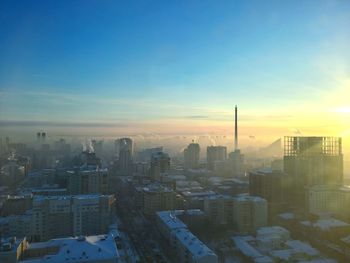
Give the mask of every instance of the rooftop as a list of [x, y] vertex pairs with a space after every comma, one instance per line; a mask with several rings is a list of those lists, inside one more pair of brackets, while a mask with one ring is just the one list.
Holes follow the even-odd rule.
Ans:
[[191, 254], [194, 259], [198, 259], [209, 255], [213, 256], [217, 257], [216, 256], [212, 250], [210, 249], [201, 241], [186, 228], [183, 228], [175, 230], [174, 234], [179, 241], [186, 247]]
[[279, 217], [286, 220], [293, 220], [295, 217], [296, 216], [292, 213], [286, 212], [288, 213], [283, 213], [278, 215], [278, 217]]
[[237, 201], [241, 201], [241, 202], [245, 201], [258, 202], [266, 202], [266, 200], [265, 199], [258, 196], [241, 195], [237, 195], [239, 196], [233, 198]]
[[159, 219], [171, 230], [182, 228], [186, 228], [187, 226], [179, 219], [177, 217], [172, 211], [162, 211], [156, 213]]
[[278, 235], [282, 235], [286, 234], [289, 235], [289, 231], [286, 229], [282, 227], [278, 226], [272, 226], [270, 227], [262, 227], [257, 230], [257, 236], [261, 236]]
[[313, 223], [309, 221], [301, 221], [300, 223], [305, 226], [311, 226], [319, 229], [324, 231], [329, 230], [332, 228], [343, 227], [350, 226], [349, 224], [340, 220], [334, 218], [330, 218], [328, 219], [320, 219]]
[[75, 262], [94, 262], [98, 260], [108, 260], [120, 258], [117, 249], [114, 238], [116, 237], [116, 233], [112, 231], [107, 235], [102, 235], [82, 237], [54, 239], [47, 241], [48, 242], [33, 243], [29, 245], [28, 251], [32, 250], [45, 249], [57, 247], [58, 249], [57, 254], [49, 254], [34, 258], [30, 258], [19, 261], [22, 263], [37, 263], [48, 262], [52, 263]]
[[210, 196], [215, 195], [217, 194], [213, 191], [210, 190], [208, 191], [193, 192], [189, 191], [182, 192], [182, 195], [186, 197], [197, 197]]
[[[232, 239], [239, 250], [245, 256], [250, 258], [252, 262], [257, 262], [261, 263], [268, 262], [275, 262], [279, 259], [287, 262], [297, 259], [299, 260], [296, 262], [318, 262], [331, 263], [335, 262], [334, 260], [325, 258], [320, 254], [318, 250], [314, 248], [307, 243], [297, 240], [291, 240], [289, 236], [289, 231], [280, 226], [275, 226], [271, 227], [266, 227], [260, 228], [257, 232], [257, 237], [249, 236], [234, 236]], [[273, 238], [269, 241], [269, 237], [278, 237], [276, 234], [284, 234], [288, 232], [288, 235], [278, 241], [279, 245], [278, 246], [274, 245], [274, 240]], [[259, 244], [260, 238], [266, 238], [266, 243], [262, 248]]]
[[92, 194], [88, 194], [84, 195], [62, 195], [56, 196], [58, 195], [52, 196], [44, 196], [38, 195], [33, 197], [33, 200], [34, 202], [48, 200], [62, 200], [81, 199], [97, 199], [103, 197], [110, 197], [111, 195]]

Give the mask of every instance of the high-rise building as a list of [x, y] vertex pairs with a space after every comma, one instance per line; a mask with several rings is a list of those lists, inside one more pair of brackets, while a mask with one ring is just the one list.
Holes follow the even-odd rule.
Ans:
[[212, 196], [206, 197], [204, 200], [204, 211], [214, 225], [233, 225], [233, 215], [234, 203], [234, 199], [232, 196], [220, 195], [214, 195]]
[[234, 198], [234, 201], [233, 208], [234, 206], [233, 217], [234, 224], [238, 232], [255, 232], [259, 228], [267, 225], [267, 201], [261, 197], [251, 196], [240, 196]]
[[188, 146], [184, 151], [184, 162], [185, 168], [193, 169], [198, 168], [199, 164], [200, 148], [199, 144], [197, 143], [192, 143], [188, 145]]
[[137, 161], [140, 162], [149, 162], [151, 159], [152, 155], [157, 153], [159, 152], [163, 152], [163, 147], [156, 147], [154, 148], [150, 148], [144, 149], [140, 151], [137, 152], [136, 157]]
[[94, 153], [95, 151], [96, 156], [100, 157], [102, 156], [103, 148], [103, 142], [102, 140], [96, 141], [98, 140], [92, 140], [91, 142], [91, 146], [92, 146]]
[[249, 194], [255, 196], [259, 196], [265, 199], [270, 202], [282, 202], [283, 193], [282, 186], [282, 181], [285, 175], [282, 171], [274, 171], [270, 169], [266, 168], [249, 173]]
[[87, 166], [98, 166], [98, 168], [101, 164], [101, 159], [96, 156], [95, 152], [85, 151], [84, 150], [81, 154], [81, 164]]
[[154, 215], [156, 211], [171, 210], [175, 209], [175, 198], [176, 194], [173, 190], [158, 184], [152, 184], [147, 186], [142, 189], [142, 199], [143, 204], [142, 209], [145, 214], [150, 215]]
[[283, 181], [286, 175], [281, 171], [274, 170], [267, 168], [263, 169], [252, 172], [249, 173], [249, 194], [253, 196], [259, 196], [267, 200], [268, 203], [269, 219], [274, 220], [279, 213], [282, 212], [285, 207], [285, 203], [283, 193]]
[[208, 146], [207, 149], [207, 166], [209, 170], [214, 170], [215, 162], [218, 161], [225, 161], [227, 158], [227, 148], [224, 146]]
[[32, 218], [33, 234], [33, 239], [42, 241], [58, 237], [101, 234], [100, 233], [108, 233], [108, 227], [111, 223], [114, 215], [115, 199], [114, 195], [78, 195], [74, 196], [35, 196], [33, 200]]
[[153, 180], [160, 180], [162, 173], [166, 173], [170, 168], [170, 159], [169, 155], [163, 152], [158, 152], [154, 154], [153, 154], [151, 158], [151, 164], [150, 171], [150, 175]]
[[68, 183], [67, 186], [69, 194], [95, 194], [99, 193], [103, 194], [107, 194], [108, 190], [109, 174], [108, 169], [101, 169], [97, 167], [91, 167], [91, 168], [83, 166], [79, 169], [72, 171], [67, 171], [67, 179]]
[[204, 210], [206, 214], [213, 223], [219, 225], [221, 224], [229, 226], [235, 229], [240, 232], [254, 232], [258, 228], [267, 224], [267, 201], [261, 197], [255, 196], [247, 196], [245, 195], [234, 197], [226, 195], [216, 195], [205, 198], [204, 203]]
[[305, 198], [307, 194], [307, 188], [316, 185], [342, 185], [343, 181], [343, 164], [342, 143], [342, 139], [338, 137], [284, 137], [284, 172], [287, 174], [285, 183], [288, 187], [287, 191], [289, 203], [294, 206], [305, 204]]
[[119, 172], [123, 175], [129, 175], [132, 171], [132, 152], [133, 154], [132, 140], [129, 138], [121, 138], [117, 140], [117, 142], [119, 153], [119, 161], [118, 159]]

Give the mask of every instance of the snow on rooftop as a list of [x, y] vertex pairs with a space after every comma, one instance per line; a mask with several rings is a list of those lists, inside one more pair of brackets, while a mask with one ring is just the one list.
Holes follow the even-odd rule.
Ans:
[[113, 260], [117, 260], [119, 257], [118, 251], [114, 240], [115, 236], [113, 233], [106, 235], [101, 235], [82, 237], [53, 239], [46, 242], [34, 243], [30, 243], [29, 249], [41, 249], [57, 247], [59, 251], [55, 254], [46, 255], [42, 257], [33, 258], [21, 261], [21, 263], [38, 263], [47, 262], [51, 263], [74, 262], [91, 262]]
[[349, 224], [340, 220], [334, 218], [330, 218], [328, 219], [320, 219], [313, 223], [309, 221], [301, 221], [300, 223], [305, 226], [312, 226], [316, 228], [318, 228], [324, 231], [326, 230], [330, 230], [331, 228], [342, 227], [350, 226]]
[[277, 250], [273, 251], [270, 253], [274, 258], [279, 258], [277, 259], [288, 261], [292, 255], [293, 254], [293, 250], [291, 249], [285, 249], [281, 250]]
[[296, 252], [301, 252], [306, 254], [310, 256], [314, 256], [319, 255], [319, 251], [316, 249], [310, 246], [310, 245], [299, 240], [290, 240], [285, 243], [285, 244]]
[[[273, 260], [279, 259], [288, 262], [296, 256], [298, 257], [298, 262], [329, 263], [336, 262], [330, 259], [325, 258], [321, 256], [319, 251], [311, 246], [307, 243], [297, 240], [291, 240], [289, 237], [289, 231], [282, 227], [276, 226], [271, 227], [264, 227], [260, 228], [257, 232], [257, 237], [249, 236], [233, 236], [232, 239], [237, 247], [245, 256], [250, 258], [252, 262], [261, 263], [276, 262]], [[259, 247], [259, 238], [266, 239], [282, 236], [288, 237], [280, 244], [284, 244], [277, 248], [276, 250], [271, 242], [271, 246], [264, 246], [263, 248]], [[307, 261], [312, 258], [313, 258], [313, 261]]]
[[256, 171], [259, 173], [268, 174], [271, 174], [273, 171], [274, 170], [270, 167], [264, 167], [266, 168], [262, 168]]
[[178, 229], [173, 233], [177, 239], [178, 240], [184, 245], [191, 254], [193, 258], [197, 260], [198, 259], [209, 256], [212, 256], [216, 258], [216, 256], [212, 250], [210, 249], [201, 241], [187, 229], [183, 228], [179, 229]]
[[187, 197], [198, 197], [207, 196], [216, 195], [216, 193], [214, 191], [210, 190], [209, 191], [205, 191], [195, 192], [188, 191], [182, 192], [182, 196], [183, 195]]
[[173, 190], [160, 184], [156, 183], [151, 183], [141, 189], [145, 192], [153, 193], [166, 192], [173, 192]]
[[248, 240], [245, 240], [244, 237], [238, 236], [234, 236], [236, 237], [232, 237], [233, 242], [234, 240], [235, 245], [241, 252], [243, 254], [248, 257], [255, 258], [263, 257], [263, 256], [258, 250], [248, 243]]
[[47, 200], [65, 200], [78, 199], [82, 200], [83, 199], [97, 199], [101, 197], [110, 197], [110, 195], [92, 194], [86, 194], [84, 195], [70, 195], [46, 196], [36, 195], [33, 197], [33, 201], [35, 202]]
[[299, 263], [337, 263], [337, 261], [332, 259], [326, 258], [319, 258], [321, 259], [316, 259], [299, 261]]
[[182, 215], [197, 216], [202, 216], [206, 214], [201, 210], [199, 209], [189, 209], [187, 210], [175, 210], [175, 214], [178, 216]]
[[229, 195], [225, 195], [218, 194], [214, 195], [211, 195], [207, 197], [206, 198], [206, 199], [211, 200], [220, 200], [222, 199], [231, 200], [229, 199], [233, 200], [233, 197]]
[[156, 213], [159, 218], [168, 228], [169, 229], [174, 230], [172, 229], [186, 228], [187, 226], [181, 220], [177, 218], [175, 214], [170, 211], [162, 211]]
[[347, 236], [343, 238], [341, 238], [342, 241], [348, 244], [350, 244], [350, 235], [348, 236]]
[[274, 235], [285, 235], [285, 234], [289, 235], [289, 231], [286, 229], [282, 227], [278, 226], [272, 226], [270, 227], [262, 227], [257, 230], [257, 235], [258, 237]]
[[287, 220], [293, 220], [295, 217], [296, 216], [292, 213], [286, 212], [288, 213], [284, 213], [277, 215], [281, 218]]
[[256, 258], [254, 259], [254, 263], [274, 263], [275, 261], [268, 256], [264, 256], [262, 257]]
[[236, 197], [234, 197], [235, 200], [245, 202], [245, 201], [258, 202], [266, 202], [266, 200], [265, 199], [258, 196], [252, 196], [244, 195], [240, 195]]

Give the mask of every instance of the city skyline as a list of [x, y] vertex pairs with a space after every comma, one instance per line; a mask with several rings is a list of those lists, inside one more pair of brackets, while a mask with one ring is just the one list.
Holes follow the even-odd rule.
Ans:
[[336, 0], [281, 1], [277, 0], [181, 0], [177, 1], [141, 0], [10, 1], [3, 0], [0, 12], [0, 262], [16, 263], [65, 262], [88, 263], [133, 263], [314, 262], [335, 263], [350, 262], [350, 51], [350, 1]]

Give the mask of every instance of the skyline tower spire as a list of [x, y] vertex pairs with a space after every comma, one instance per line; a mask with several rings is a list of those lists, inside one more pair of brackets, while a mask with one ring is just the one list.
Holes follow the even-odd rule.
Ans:
[[238, 150], [238, 124], [237, 126], [238, 121], [237, 110], [238, 112], [237, 106], [236, 104], [235, 109], [235, 124], [234, 139], [234, 149], [235, 151]]

